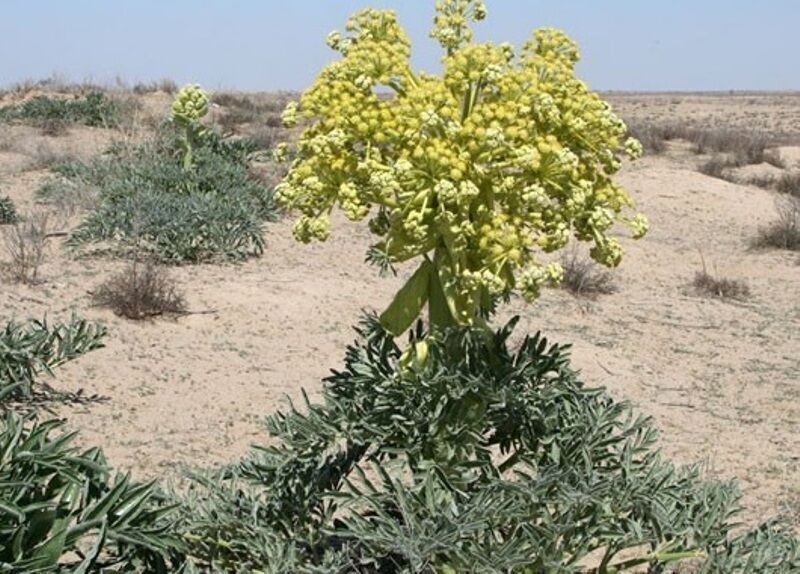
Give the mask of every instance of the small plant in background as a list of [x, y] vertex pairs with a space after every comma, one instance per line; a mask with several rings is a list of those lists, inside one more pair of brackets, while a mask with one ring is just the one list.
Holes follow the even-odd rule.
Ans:
[[702, 266], [702, 270], [696, 272], [692, 282], [692, 286], [697, 293], [704, 295], [726, 299], [726, 298], [742, 300], [750, 297], [750, 290], [746, 282], [742, 280], [721, 277], [715, 269], [713, 274], [708, 270], [705, 259], [701, 253]]
[[0, 333], [0, 405], [8, 401], [22, 401], [29, 400], [35, 396], [47, 396], [53, 394], [52, 389], [44, 383], [36, 384], [38, 376], [44, 373], [52, 376], [52, 369], [81, 355], [102, 347], [102, 340], [106, 334], [106, 329], [102, 326], [73, 316], [69, 321], [51, 325], [45, 320], [32, 320], [25, 323], [8, 322]]
[[193, 147], [208, 133], [208, 129], [199, 122], [208, 112], [209, 103], [208, 94], [197, 84], [184, 86], [178, 93], [172, 105], [172, 113], [171, 120], [181, 133], [179, 140], [184, 153], [183, 162], [184, 169], [190, 169], [193, 165]]
[[0, 567], [5, 572], [46, 573], [93, 573], [121, 571], [163, 574], [179, 571], [174, 556], [180, 557], [180, 541], [172, 532], [175, 512], [152, 483], [136, 483], [126, 475], [113, 476], [100, 449], [79, 450], [73, 445], [74, 433], [63, 433], [63, 423], [56, 421], [39, 423], [8, 414], [0, 423]]
[[9, 259], [6, 265], [6, 270], [13, 280], [23, 283], [34, 284], [40, 280], [39, 270], [47, 255], [48, 237], [50, 230], [50, 215], [44, 211], [37, 211], [6, 227], [3, 238], [6, 252]]
[[151, 261], [141, 262], [135, 260], [120, 273], [113, 276], [98, 287], [93, 294], [93, 302], [97, 305], [109, 308], [116, 314], [134, 320], [139, 320], [167, 314], [181, 314], [186, 312], [186, 304], [183, 295], [177, 291], [168, 272]]
[[577, 249], [573, 248], [562, 256], [560, 263], [563, 270], [563, 279], [561, 285], [573, 295], [587, 297], [595, 297], [600, 294], [611, 294], [617, 290], [612, 273], [605, 269], [589, 258], [582, 255]]
[[800, 250], [800, 196], [789, 195], [776, 198], [776, 204], [777, 219], [759, 230], [758, 235], [753, 242], [755, 247], [767, 247], [791, 250]]
[[[88, 197], [94, 208], [68, 239], [68, 246], [79, 247], [94, 243], [127, 256], [132, 253], [145, 254], [163, 262], [176, 263], [242, 259], [261, 254], [264, 248], [263, 224], [276, 218], [278, 214], [271, 186], [266, 186], [250, 166], [256, 146], [247, 140], [225, 138], [211, 128], [204, 128], [203, 137], [190, 136], [201, 128], [189, 126], [176, 131], [176, 123], [170, 122], [150, 139], [134, 144], [118, 144], [111, 147], [105, 156], [88, 164], [70, 163], [58, 167], [58, 180], [46, 180], [41, 187], [40, 198], [57, 202], [64, 197]], [[191, 139], [191, 155], [187, 156], [187, 136]], [[191, 158], [191, 167], [187, 170], [186, 157]]]
[[4, 225], [16, 223], [18, 220], [18, 214], [13, 200], [7, 196], [0, 196], [0, 225]]

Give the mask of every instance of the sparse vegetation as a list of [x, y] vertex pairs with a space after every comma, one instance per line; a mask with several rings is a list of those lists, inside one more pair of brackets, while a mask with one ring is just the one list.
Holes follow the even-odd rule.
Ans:
[[8, 273], [13, 280], [23, 283], [34, 284], [39, 281], [39, 270], [47, 255], [48, 234], [50, 230], [50, 215], [45, 211], [36, 211], [5, 228], [3, 236], [5, 249], [8, 259], [5, 266]]
[[776, 199], [776, 205], [777, 219], [766, 226], [761, 228], [754, 242], [755, 247], [774, 248], [792, 250], [796, 251], [800, 250], [800, 196], [783, 196]]
[[[37, 396], [53, 395], [52, 388], [37, 378], [42, 374], [52, 374], [52, 369], [81, 355], [101, 347], [106, 331], [101, 325], [91, 323], [73, 316], [68, 322], [58, 323], [51, 325], [45, 320], [33, 320], [23, 323], [12, 321], [8, 322], [0, 333], [0, 407], [11, 401], [27, 401]], [[0, 554], [4, 544], [0, 543]]]
[[93, 301], [97, 305], [109, 308], [116, 314], [134, 320], [146, 319], [166, 314], [180, 314], [186, 312], [186, 304], [183, 296], [174, 285], [173, 280], [165, 269], [150, 261], [141, 262], [135, 260], [120, 273], [113, 276], [98, 287], [93, 294]]
[[573, 248], [562, 256], [561, 261], [563, 272], [562, 286], [573, 295], [592, 298], [600, 294], [609, 294], [616, 291], [616, 285], [612, 273], [589, 258], [582, 255], [577, 249]]
[[216, 92], [211, 100], [222, 109], [218, 122], [225, 132], [236, 133], [242, 125], [249, 124], [261, 125], [271, 128], [281, 128], [282, 124], [280, 116], [283, 109], [290, 98], [290, 94], [279, 94], [262, 97], [232, 92]]
[[42, 126], [54, 121], [104, 127], [115, 125], [118, 119], [119, 109], [118, 104], [101, 92], [95, 91], [84, 96], [71, 98], [61, 97], [37, 96], [26, 100], [21, 103], [0, 108], [0, 120], [27, 122]]
[[[691, 143], [694, 152], [698, 154], [714, 154], [711, 158], [702, 163], [698, 168], [700, 172], [715, 178], [728, 179], [729, 169], [755, 164], [766, 163], [782, 168], [786, 166], [777, 152], [769, 147], [777, 144], [776, 140], [763, 132], [734, 129], [714, 129], [693, 127], [686, 122], [674, 122], [657, 124], [637, 121], [633, 121], [628, 124], [629, 133], [641, 141], [646, 151], [655, 154], [663, 153], [666, 149], [666, 141], [681, 140]], [[751, 183], [765, 188], [772, 184], [771, 180], [762, 179]]]

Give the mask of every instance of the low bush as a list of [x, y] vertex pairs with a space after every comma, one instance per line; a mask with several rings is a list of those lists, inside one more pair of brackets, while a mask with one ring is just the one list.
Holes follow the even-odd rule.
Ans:
[[634, 414], [629, 404], [614, 401], [605, 391], [584, 387], [570, 367], [567, 350], [536, 336], [524, 338], [516, 352], [508, 348], [514, 321], [490, 337], [481, 329], [453, 328], [427, 335], [418, 328], [404, 351], [374, 318], [365, 321], [359, 342], [348, 349], [345, 366], [324, 381], [321, 403], [272, 415], [266, 422], [273, 440], [234, 466], [199, 478], [184, 507], [190, 556], [207, 571], [333, 572], [618, 572], [644, 566], [661, 573], [669, 563], [685, 560], [707, 573], [789, 573], [800, 566], [800, 548], [787, 527], [771, 521], [748, 533], [738, 530], [739, 495], [734, 483], [702, 480], [697, 467], [675, 467], [659, 454], [651, 419]]
[[151, 262], [140, 263], [134, 260], [125, 270], [109, 279], [98, 287], [93, 294], [93, 300], [96, 305], [110, 308], [115, 314], [134, 320], [139, 320], [167, 314], [179, 314], [187, 311], [184, 296], [178, 292], [166, 271]]
[[126, 474], [113, 476], [101, 451], [95, 448], [81, 452], [72, 444], [75, 434], [63, 432], [63, 424], [57, 421], [38, 423], [8, 414], [0, 423], [0, 571], [23, 573], [58, 573], [143, 572], [157, 574], [178, 572], [180, 541], [172, 532], [174, 511], [152, 483], [134, 483]]
[[98, 242], [108, 242], [112, 251], [146, 253], [164, 262], [175, 263], [241, 259], [262, 253], [264, 246], [262, 224], [278, 216], [271, 191], [247, 167], [253, 145], [242, 141], [224, 139], [212, 131], [192, 148], [192, 169], [186, 169], [182, 150], [175, 132], [167, 127], [154, 141], [132, 147], [116, 146], [103, 158], [88, 164], [64, 166], [58, 176], [74, 183], [81, 190], [97, 190], [96, 207], [71, 235], [68, 244], [76, 247]]
[[107, 332], [103, 326], [73, 317], [67, 322], [51, 325], [45, 320], [33, 320], [23, 323], [12, 321], [8, 322], [0, 333], [0, 405], [6, 401], [19, 401], [28, 400], [37, 395], [46, 397], [52, 390], [48, 385], [36, 380], [41, 373], [52, 374], [52, 369], [81, 355], [103, 346], [102, 341]]
[[11, 198], [7, 196], [0, 196], [0, 225], [4, 225], [16, 223], [18, 220], [18, 216], [15, 204]]
[[43, 126], [55, 121], [99, 127], [105, 127], [114, 126], [118, 120], [119, 108], [116, 102], [101, 92], [95, 91], [81, 97], [67, 98], [61, 97], [39, 96], [26, 100], [21, 103], [0, 108], [0, 120], [13, 120], [32, 123]]

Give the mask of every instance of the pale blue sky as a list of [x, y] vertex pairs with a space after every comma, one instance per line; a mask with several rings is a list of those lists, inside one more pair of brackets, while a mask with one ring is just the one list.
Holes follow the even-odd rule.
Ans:
[[[342, 27], [347, 15], [364, 6], [394, 7], [413, 40], [415, 64], [426, 70], [436, 70], [439, 58], [438, 46], [428, 38], [434, 0], [0, 0], [0, 85], [58, 74], [70, 80], [90, 80], [106, 83], [119, 76], [131, 83], [168, 77], [180, 83], [196, 81], [210, 88], [267, 89], [301, 89], [334, 54], [323, 43], [328, 31]], [[554, 26], [564, 29], [580, 43], [583, 58], [579, 73], [596, 89], [659, 90], [800, 89], [800, 0], [486, 0], [490, 16], [476, 28], [478, 38], [519, 43], [537, 26]]]

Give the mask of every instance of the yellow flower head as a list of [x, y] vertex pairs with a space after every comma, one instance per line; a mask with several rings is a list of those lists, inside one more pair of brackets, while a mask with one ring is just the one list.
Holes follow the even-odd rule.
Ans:
[[634, 140], [625, 140], [627, 128], [606, 103], [576, 77], [574, 67], [579, 58], [578, 46], [563, 32], [549, 28], [537, 30], [518, 53], [509, 44], [473, 43], [470, 22], [486, 17], [484, 3], [472, 0], [440, 0], [432, 33], [445, 49], [441, 76], [414, 72], [409, 63], [410, 43], [392, 11], [367, 9], [349, 19], [344, 33], [331, 33], [327, 43], [342, 56], [324, 68], [313, 85], [283, 115], [290, 124], [302, 117], [307, 121], [287, 175], [278, 188], [279, 202], [302, 213], [294, 232], [301, 242], [328, 236], [328, 214], [337, 205], [352, 221], [369, 217], [370, 229], [380, 237], [376, 248], [392, 263], [419, 257], [433, 264], [429, 284], [442, 292], [455, 322], [471, 323], [488, 295], [517, 291], [531, 301], [539, 295], [542, 286], [559, 282], [560, 270], [539, 262], [537, 253], [562, 249], [572, 237], [593, 243], [592, 256], [605, 265], [617, 266], [622, 254], [618, 241], [608, 236], [617, 221], [629, 223], [635, 238], [644, 235], [648, 226], [643, 216], [629, 218], [623, 213], [633, 202], [613, 180], [623, 156], [638, 157], [642, 147]]

